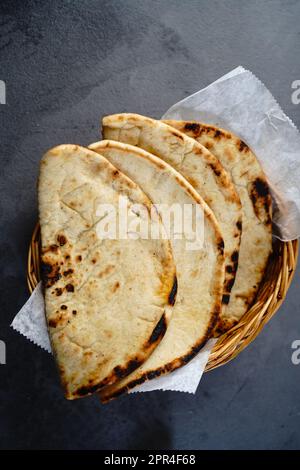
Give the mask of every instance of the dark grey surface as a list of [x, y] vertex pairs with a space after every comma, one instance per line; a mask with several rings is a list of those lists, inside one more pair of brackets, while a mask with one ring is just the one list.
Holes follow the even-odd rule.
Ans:
[[2, 1], [0, 8], [0, 78], [7, 84], [7, 105], [0, 105], [1, 185], [0, 207], [1, 215], [1, 294], [0, 337], [7, 345], [7, 365], [0, 365], [0, 447], [14, 449], [160, 449], [165, 448], [196, 449], [300, 449], [300, 367], [291, 364], [291, 341], [300, 338], [299, 309], [299, 269], [283, 307], [254, 343], [232, 363], [205, 375], [195, 396], [180, 393], [160, 392], [127, 396], [102, 407], [94, 397], [69, 403], [63, 398], [52, 358], [9, 328], [9, 324], [28, 296], [25, 280], [27, 247], [37, 216], [35, 187], [40, 156], [48, 147], [65, 142], [86, 144], [98, 139], [99, 120], [102, 114], [125, 111], [138, 112], [158, 117], [173, 103], [213, 81], [239, 64], [249, 68], [265, 82], [289, 116], [300, 126], [299, 108], [291, 103], [291, 82], [300, 78], [300, 0], [162, 1], [113, 0], [109, 1], [54, 1], [49, 2], [27, 1]]

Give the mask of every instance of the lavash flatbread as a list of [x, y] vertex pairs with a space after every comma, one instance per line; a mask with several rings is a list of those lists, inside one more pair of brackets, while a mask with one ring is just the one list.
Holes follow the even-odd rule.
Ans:
[[230, 328], [250, 307], [255, 297], [264, 274], [268, 259], [272, 249], [272, 207], [268, 184], [264, 173], [257, 159], [246, 143], [230, 132], [212, 125], [196, 122], [172, 121], [165, 121], [170, 125], [196, 140], [210, 150], [220, 161], [224, 167], [231, 175], [242, 203], [243, 218], [242, 223], [243, 228], [240, 247], [238, 271], [228, 305], [223, 310], [223, 330]]
[[[44, 276], [46, 315], [51, 340], [67, 398], [74, 399], [90, 393], [121, 378], [139, 366], [149, 355], [163, 337], [169, 320], [176, 293], [176, 274], [169, 240], [124, 240], [99, 238], [96, 225], [104, 217], [97, 214], [100, 204], [111, 204], [117, 211], [120, 194], [128, 201], [129, 206], [137, 202], [150, 211], [151, 202], [137, 185], [115, 168], [103, 157], [90, 150], [74, 145], [61, 145], [48, 151], [41, 160], [39, 186], [39, 207], [42, 242], [42, 264]], [[162, 227], [160, 217], [151, 215], [151, 223]]]
[[171, 165], [189, 181], [212, 210], [220, 226], [225, 245], [225, 278], [223, 292], [224, 303], [230, 296], [230, 292], [234, 283], [237, 267], [242, 224], [241, 204], [231, 178], [214, 155], [203, 146], [171, 127], [157, 120], [135, 114], [117, 114], [104, 117], [102, 123], [102, 130], [104, 138], [134, 145], [148, 151], [164, 160]]
[[[111, 386], [103, 389], [100, 393], [102, 400], [106, 401], [123, 393], [136, 385], [182, 366], [194, 357], [211, 334], [220, 313], [224, 279], [224, 266], [223, 241], [218, 224], [211, 210], [194, 189], [180, 174], [164, 161], [139, 148], [112, 141], [101, 141], [90, 146], [90, 148], [102, 154], [117, 168], [139, 184], [142, 189], [155, 204], [179, 205], [183, 208], [185, 204], [200, 207], [203, 212], [204, 234], [204, 245], [195, 250], [188, 249], [186, 238], [171, 239], [178, 281], [177, 297], [170, 323], [164, 338], [145, 363], [128, 376]], [[160, 206], [156, 208], [160, 213]]]

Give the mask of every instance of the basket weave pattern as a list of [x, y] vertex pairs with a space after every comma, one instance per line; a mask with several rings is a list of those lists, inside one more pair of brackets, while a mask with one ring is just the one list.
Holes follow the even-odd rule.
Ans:
[[[253, 341], [263, 328], [276, 312], [282, 303], [286, 295], [296, 269], [298, 253], [298, 240], [286, 242], [276, 241], [273, 248], [273, 254], [271, 257], [258, 293], [255, 302], [247, 312], [237, 324], [227, 332], [220, 336], [211, 353], [205, 371], [211, 370], [228, 362], [234, 358]], [[38, 223], [34, 230], [31, 241], [28, 254], [27, 281], [30, 292], [32, 292], [40, 280], [40, 227]]]

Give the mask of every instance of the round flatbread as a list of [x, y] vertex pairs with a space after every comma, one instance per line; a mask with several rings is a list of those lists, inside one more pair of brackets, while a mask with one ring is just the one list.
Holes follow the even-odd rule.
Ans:
[[105, 401], [114, 397], [147, 380], [172, 371], [185, 364], [194, 357], [211, 335], [220, 314], [224, 279], [224, 257], [223, 248], [224, 244], [218, 224], [211, 210], [191, 185], [173, 168], [164, 161], [149, 153], [137, 147], [112, 141], [103, 141], [90, 145], [91, 150], [101, 153], [116, 167], [139, 185], [156, 206], [166, 226], [165, 207], [174, 207], [182, 209], [182, 214], [190, 208], [200, 211], [203, 230], [200, 234], [205, 237], [199, 239], [201, 245], [189, 246], [189, 238], [183, 230], [179, 238], [178, 224], [173, 221], [170, 234], [177, 275], [178, 285], [177, 296], [171, 320], [164, 338], [145, 363], [128, 376], [111, 386], [104, 389], [101, 393], [101, 399]]
[[134, 145], [152, 153], [170, 164], [188, 180], [212, 210], [220, 226], [225, 245], [225, 278], [223, 292], [223, 300], [225, 304], [230, 297], [230, 293], [235, 280], [236, 271], [237, 267], [242, 226], [242, 216], [240, 199], [231, 180], [230, 174], [226, 172], [216, 157], [202, 145], [166, 124], [150, 118], [134, 114], [118, 114], [104, 117], [102, 123], [102, 130], [104, 138]]
[[268, 184], [264, 173], [256, 157], [247, 144], [231, 132], [212, 125], [197, 122], [171, 121], [165, 121], [170, 125], [196, 140], [211, 151], [220, 161], [225, 169], [231, 174], [242, 204], [242, 233], [237, 274], [230, 298], [227, 299], [227, 305], [223, 310], [223, 324], [219, 326], [222, 331], [226, 331], [242, 317], [252, 304], [264, 274], [267, 263], [272, 250], [272, 203]]
[[[121, 195], [128, 203], [129, 209], [135, 204], [139, 204], [150, 212], [151, 201], [136, 184], [110, 164], [104, 157], [90, 150], [74, 145], [61, 145], [48, 151], [41, 160], [39, 183], [39, 208], [42, 244], [42, 266], [45, 291], [46, 315], [53, 350], [57, 361], [67, 398], [74, 399], [91, 393], [127, 375], [144, 362], [163, 337], [169, 320], [176, 293], [176, 273], [169, 239], [112, 239], [99, 235], [99, 224], [103, 218], [102, 207], [108, 208], [119, 215], [119, 199]], [[163, 229], [162, 223], [156, 211], [150, 213], [150, 227]]]

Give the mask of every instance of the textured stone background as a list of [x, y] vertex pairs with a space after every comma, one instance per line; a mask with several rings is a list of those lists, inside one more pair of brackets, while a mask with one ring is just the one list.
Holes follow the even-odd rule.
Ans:
[[9, 324], [28, 296], [25, 280], [27, 246], [37, 217], [36, 180], [40, 157], [47, 148], [63, 142], [87, 144], [98, 139], [99, 120], [102, 114], [126, 111], [145, 113], [158, 118], [173, 103], [213, 81], [239, 64], [249, 68], [265, 82], [289, 116], [300, 126], [299, 108], [291, 103], [291, 82], [300, 78], [300, 0], [293, 0], [235, 0], [219, 1], [169, 0], [53, 1], [49, 2], [2, 0], [0, 8], [0, 78], [7, 83], [7, 105], [0, 105], [1, 187], [0, 207], [1, 293], [0, 338], [7, 343], [7, 365], [0, 367], [0, 448], [123, 449], [191, 449], [300, 448], [300, 368], [291, 364], [291, 342], [300, 337], [299, 306], [299, 269], [283, 307], [254, 343], [233, 362], [204, 376], [196, 396], [169, 392], [160, 392], [127, 396], [102, 407], [94, 397], [71, 403], [63, 399], [52, 358], [9, 328]]

